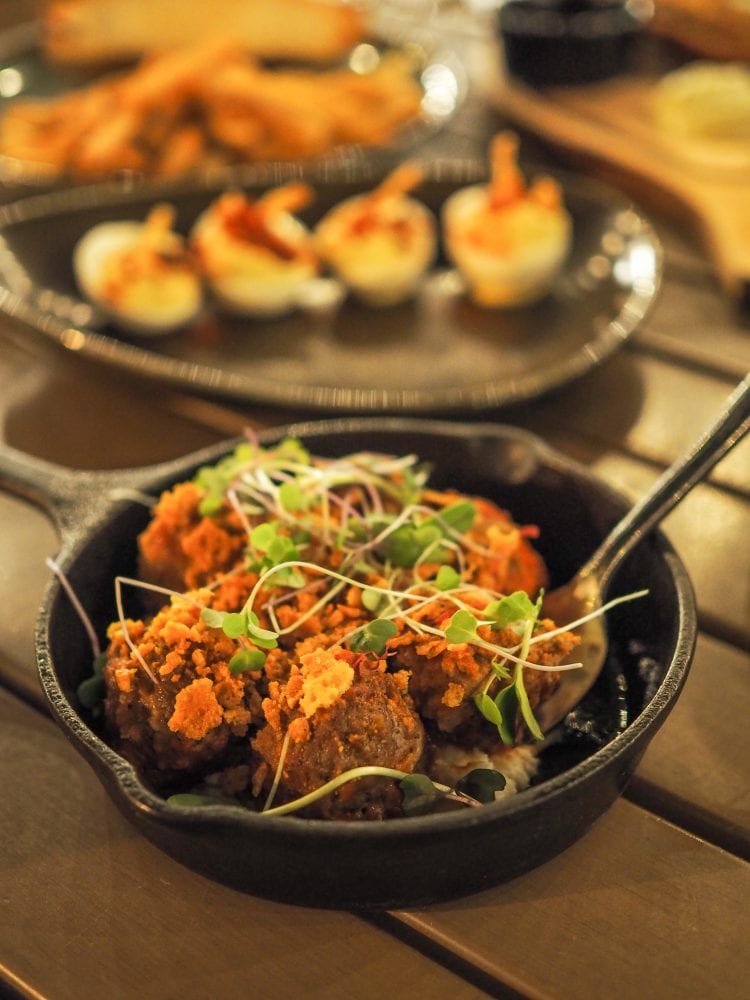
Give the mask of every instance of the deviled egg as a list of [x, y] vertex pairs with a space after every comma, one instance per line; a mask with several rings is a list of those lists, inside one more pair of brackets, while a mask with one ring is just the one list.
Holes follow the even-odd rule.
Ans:
[[541, 177], [528, 186], [518, 166], [518, 139], [512, 132], [502, 132], [494, 138], [491, 148], [491, 177], [488, 184], [470, 186], [454, 192], [443, 204], [442, 219], [445, 250], [468, 286], [469, 294], [479, 304], [486, 307], [511, 307], [529, 304], [543, 297], [549, 290], [569, 251], [572, 233], [572, 221], [564, 206], [561, 188], [552, 177]]
[[406, 162], [395, 169], [372, 191], [345, 199], [334, 207], [321, 219], [316, 228], [316, 246], [321, 257], [344, 284], [365, 303], [376, 306], [393, 306], [413, 295], [424, 273], [432, 265], [436, 249], [436, 225], [434, 217], [425, 205], [407, 194], [423, 180], [423, 170], [414, 162]]
[[268, 191], [256, 200], [238, 191], [225, 192], [200, 215], [191, 232], [191, 244], [209, 286], [219, 302], [233, 312], [264, 317], [283, 315], [296, 307], [304, 286], [317, 276], [318, 264], [309, 230], [293, 213], [304, 207], [313, 197], [312, 189], [304, 183], [290, 183]]
[[86, 232], [73, 250], [73, 269], [79, 288], [90, 301], [120, 326], [135, 334], [154, 336], [168, 333], [188, 323], [201, 309], [203, 298], [202, 282], [182, 237], [173, 231], [174, 209], [165, 203], [153, 207], [144, 222], [121, 220], [100, 223]]

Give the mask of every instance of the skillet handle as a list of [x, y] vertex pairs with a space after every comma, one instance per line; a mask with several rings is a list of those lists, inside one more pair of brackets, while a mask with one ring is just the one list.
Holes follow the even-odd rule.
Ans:
[[103, 510], [109, 501], [112, 476], [105, 472], [70, 469], [42, 459], [28, 455], [4, 443], [0, 443], [0, 489], [13, 493], [29, 501], [48, 515], [56, 527], [64, 544], [71, 537], [74, 525], [79, 525], [94, 513]]

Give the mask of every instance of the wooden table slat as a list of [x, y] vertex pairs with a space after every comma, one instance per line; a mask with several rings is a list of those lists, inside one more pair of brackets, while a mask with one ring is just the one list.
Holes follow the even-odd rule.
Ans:
[[699, 639], [695, 658], [684, 689], [666, 723], [649, 746], [628, 788], [628, 798], [750, 861], [750, 729], [745, 722], [750, 715], [750, 655], [703, 635]]
[[[626, 452], [631, 459], [652, 464], [656, 473], [668, 466], [687, 450], [718, 417], [737, 382], [732, 378], [694, 370], [645, 353], [634, 348], [621, 351], [597, 371], [543, 399], [508, 412], [513, 421], [523, 424], [554, 443], [561, 435], [590, 445], [590, 452]], [[712, 472], [712, 482], [750, 497], [750, 438], [738, 444]]]
[[750, 913], [746, 904], [750, 887], [750, 865], [656, 818], [621, 799], [594, 826], [587, 835], [561, 855], [520, 879], [471, 898], [397, 916], [411, 928], [436, 942], [448, 942], [463, 958], [529, 997], [579, 998], [583, 997], [632, 998], [651, 995], [662, 1000], [745, 996], [750, 968], [747, 943], [750, 938]]
[[113, 1000], [222, 997], [254, 995], [270, 999], [297, 995], [345, 1000], [382, 997], [382, 985], [396, 974], [399, 996], [475, 1000], [487, 993], [361, 919], [342, 912], [314, 911], [265, 901], [228, 889], [187, 870], [135, 832], [109, 799], [93, 772], [49, 721], [0, 690], [0, 786], [4, 789], [0, 818], [2, 889], [0, 893], [0, 994], [2, 968], [9, 969], [24, 989], [60, 1000], [107, 996]]

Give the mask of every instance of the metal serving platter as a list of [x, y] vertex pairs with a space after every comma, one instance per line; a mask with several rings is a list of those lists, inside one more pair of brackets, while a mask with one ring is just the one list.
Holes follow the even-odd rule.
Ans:
[[[125, 218], [142, 219], [156, 200], [169, 200], [177, 209], [177, 228], [186, 233], [201, 210], [230, 184], [254, 193], [291, 178], [305, 178], [316, 191], [315, 203], [301, 215], [311, 226], [333, 203], [374, 186], [383, 175], [374, 164], [319, 165], [306, 168], [275, 165], [183, 182], [137, 184], [125, 181], [45, 192], [0, 208], [0, 309], [66, 349], [142, 378], [218, 397], [323, 410], [417, 412], [498, 407], [529, 400], [581, 376], [617, 351], [648, 314], [656, 298], [662, 270], [662, 249], [649, 221], [615, 190], [584, 178], [557, 173], [574, 225], [573, 249], [550, 294], [534, 306], [501, 311], [481, 308], [470, 302], [442, 254], [413, 300], [389, 309], [368, 308], [348, 298], [323, 306], [318, 302], [283, 319], [236, 318], [213, 307], [182, 331], [156, 339], [136, 339], [101, 321], [79, 295], [70, 260], [75, 242], [96, 222]], [[485, 179], [485, 165], [479, 162], [445, 160], [426, 164], [427, 178], [416, 194], [438, 215], [445, 199], [459, 187]]]

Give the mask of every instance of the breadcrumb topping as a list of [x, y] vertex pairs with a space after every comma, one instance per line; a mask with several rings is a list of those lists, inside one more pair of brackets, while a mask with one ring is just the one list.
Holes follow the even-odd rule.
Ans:
[[223, 711], [213, 690], [213, 682], [208, 678], [198, 678], [178, 692], [175, 701], [175, 709], [168, 722], [169, 729], [193, 740], [202, 739], [213, 729], [220, 725], [223, 717]]
[[302, 690], [299, 705], [306, 718], [310, 718], [319, 708], [327, 708], [334, 704], [351, 685], [354, 677], [354, 671], [350, 664], [336, 655], [335, 651], [318, 649], [301, 656]]

